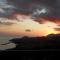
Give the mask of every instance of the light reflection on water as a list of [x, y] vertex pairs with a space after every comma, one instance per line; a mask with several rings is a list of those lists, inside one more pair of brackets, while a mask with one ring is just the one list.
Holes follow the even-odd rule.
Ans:
[[[9, 40], [13, 39], [13, 38], [16, 38], [16, 37], [10, 37], [10, 36], [0, 36], [0, 50], [6, 50], [7, 49], [15, 48], [16, 47], [16, 44], [13, 43], [9, 43], [10, 42]], [[8, 43], [8, 44], [7, 44]]]
[[12, 43], [4, 45], [0, 45], [0, 50], [4, 50], [9, 49], [16, 47], [16, 44]]

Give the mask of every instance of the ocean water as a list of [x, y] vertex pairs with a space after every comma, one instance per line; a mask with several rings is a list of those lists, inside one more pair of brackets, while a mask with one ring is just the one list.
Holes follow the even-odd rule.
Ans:
[[[9, 42], [9, 40], [13, 39], [13, 38], [18, 38], [17, 36], [11, 37], [11, 36], [0, 36], [0, 50], [6, 50], [7, 49], [13, 48], [16, 47], [16, 44], [13, 43], [5, 44]], [[19, 38], [21, 38], [19, 37]]]

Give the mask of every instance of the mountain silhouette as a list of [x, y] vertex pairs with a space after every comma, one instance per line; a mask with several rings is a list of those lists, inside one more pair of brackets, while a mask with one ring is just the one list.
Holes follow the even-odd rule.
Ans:
[[[34, 50], [47, 49], [60, 49], [60, 34], [48, 34], [50, 35], [39, 37], [29, 37], [25, 36], [21, 38], [16, 38], [9, 40], [11, 42], [17, 45], [16, 46], [16, 47], [11, 50]], [[10, 50], [12, 49], [7, 49]]]

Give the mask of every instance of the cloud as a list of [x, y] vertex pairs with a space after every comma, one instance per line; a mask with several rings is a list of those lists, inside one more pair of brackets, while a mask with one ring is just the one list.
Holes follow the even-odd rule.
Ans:
[[55, 31], [60, 31], [60, 28], [54, 28]]
[[[48, 21], [56, 22], [57, 20], [55, 20], [59, 18], [60, 19], [60, 1], [59, 0], [0, 0], [0, 17], [5, 17], [6, 18], [6, 17], [8, 18], [7, 16], [11, 16], [11, 17], [16, 19], [14, 16], [14, 13], [19, 13], [20, 15], [21, 13], [23, 14], [26, 15], [26, 14], [30, 14], [31, 15], [31, 18], [34, 18], [33, 20], [34, 20], [41, 23], [41, 24], [44, 23], [47, 19]], [[43, 10], [45, 13], [41, 13], [41, 14], [39, 14], [42, 9], [45, 9], [45, 10]], [[41, 19], [38, 19], [38, 18], [44, 18], [45, 20], [43, 23]], [[34, 15], [34, 16], [33, 15], [34, 12], [39, 13]], [[44, 18], [44, 17], [48, 17], [48, 18]], [[35, 18], [34, 17], [35, 17]], [[53, 19], [54, 18], [54, 19]], [[40, 21], [39, 20], [40, 20]], [[60, 21], [60, 20], [59, 21]]]
[[36, 9], [38, 8], [39, 9], [44, 6], [44, 8], [46, 8], [51, 12], [48, 12], [47, 16], [52, 17], [60, 17], [60, 2], [59, 4], [60, 1], [58, 0], [9, 0], [7, 1], [12, 2], [12, 5], [17, 7], [17, 11], [22, 12], [20, 11], [28, 13], [30, 12], [30, 13]]
[[[32, 19], [33, 18], [32, 20], [35, 20], [37, 22], [41, 24], [45, 23], [45, 21], [52, 21], [52, 22], [57, 23], [58, 20], [60, 22], [60, 0], [7, 0], [7, 3], [9, 3], [10, 4], [10, 6], [16, 7], [15, 8], [11, 8], [11, 11], [9, 10], [9, 14], [12, 14], [12, 12], [11, 11], [14, 11], [15, 13], [18, 13], [21, 14], [21, 13], [26, 15], [26, 14], [30, 14]], [[38, 12], [40, 12], [42, 9], [45, 9], [44, 11], [46, 11], [46, 13], [42, 13], [40, 14]], [[38, 14], [36, 14], [33, 16], [33, 13], [37, 11]], [[39, 18], [44, 18], [44, 20]], [[2, 12], [4, 12], [4, 10]], [[49, 17], [47, 18], [47, 17]], [[10, 7], [9, 8], [10, 8]], [[2, 10], [2, 9], [1, 9]], [[38, 11], [37, 10], [38, 10]], [[11, 12], [11, 13], [10, 12]], [[12, 16], [13, 17], [13, 16]], [[35, 18], [34, 18], [35, 17]]]
[[7, 22], [1, 22], [0, 20], [0, 26], [1, 24], [4, 25], [13, 25], [15, 23]]
[[56, 31], [60, 31], [60, 25], [57, 25], [56, 29], [55, 27], [54, 30]]
[[58, 26], [60, 27], [60, 23]]
[[41, 14], [45, 14], [47, 11], [44, 7], [43, 9], [39, 10], [41, 9], [35, 9], [37, 10], [32, 13], [32, 18], [36, 18], [41, 16]]
[[29, 29], [24, 30], [27, 32], [31, 32], [31, 30]]
[[16, 20], [12, 20], [11, 18], [11, 20], [7, 18], [0, 18], [0, 26], [1, 24], [4, 25], [10, 25], [17, 24], [18, 21]]
[[11, 15], [14, 11], [15, 7], [7, 2], [7, 0], [0, 0], [0, 17], [5, 17]]

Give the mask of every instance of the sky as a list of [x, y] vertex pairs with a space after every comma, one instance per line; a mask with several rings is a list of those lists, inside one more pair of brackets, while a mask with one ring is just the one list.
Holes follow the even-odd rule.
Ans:
[[59, 2], [60, 2], [59, 0], [0, 0], [0, 35], [1, 33], [3, 37], [3, 35], [16, 36], [46, 36], [46, 35], [54, 33], [55, 34], [60, 32], [60, 6]]
[[0, 39], [1, 43], [0, 44], [6, 42], [10, 39], [18, 37], [27, 36], [31, 37], [35, 37], [40, 36], [38, 37], [43, 36], [45, 36], [49, 34], [59, 34], [60, 32], [60, 0], [0, 0]]

